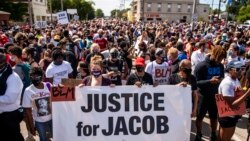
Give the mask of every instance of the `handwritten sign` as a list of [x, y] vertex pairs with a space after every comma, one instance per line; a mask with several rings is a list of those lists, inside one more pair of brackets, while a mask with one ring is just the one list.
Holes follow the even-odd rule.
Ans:
[[82, 83], [83, 80], [79, 79], [67, 79], [63, 78], [62, 81], [62, 85], [69, 87], [73, 87], [77, 86]]
[[[236, 107], [230, 107], [226, 101], [224, 100], [223, 95], [219, 94], [218, 94], [216, 95], [215, 95], [218, 111], [219, 117], [231, 116], [238, 115], [244, 115], [246, 113], [246, 109], [245, 102], [242, 103]], [[242, 94], [238, 94], [243, 92], [239, 92], [236, 97], [236, 99]]]
[[75, 87], [63, 87], [57, 86], [59, 87], [53, 87], [52, 86], [51, 91], [52, 97], [51, 95], [52, 102], [65, 101], [75, 101]]
[[57, 16], [58, 23], [63, 24], [61, 25], [68, 24], [69, 23], [68, 16], [66, 11], [61, 11], [63, 12], [59, 12], [58, 11]]
[[35, 24], [35, 28], [39, 29], [40, 28], [46, 28], [47, 24], [47, 21], [36, 21]]

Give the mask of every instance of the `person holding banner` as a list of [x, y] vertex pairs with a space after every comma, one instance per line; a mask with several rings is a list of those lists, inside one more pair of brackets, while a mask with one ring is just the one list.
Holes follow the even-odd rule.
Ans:
[[192, 95], [192, 104], [193, 102], [191, 117], [196, 117], [198, 104], [198, 99], [197, 84], [195, 76], [194, 76], [190, 73], [192, 72], [191, 65], [191, 61], [190, 61], [186, 59], [180, 62], [179, 68], [179, 72], [174, 74], [170, 75], [169, 80], [169, 84], [172, 85], [178, 85], [186, 87], [187, 85], [191, 85]]
[[[219, 94], [222, 94], [225, 101], [231, 108], [236, 107], [243, 103], [250, 94], [250, 89], [248, 89], [246, 93], [242, 95], [238, 98], [236, 97], [237, 93], [241, 91], [242, 90], [241, 88], [240, 81], [237, 79], [240, 77], [241, 73], [241, 69], [243, 66], [242, 62], [240, 61], [232, 61], [227, 64], [226, 71], [227, 71], [229, 75], [225, 78], [222, 81], [219, 87]], [[241, 115], [233, 115], [231, 116], [219, 117], [220, 131], [219, 129], [220, 139], [222, 141], [230, 141], [235, 131], [235, 128], [238, 121], [241, 117]]]
[[[35, 129], [37, 130], [39, 135], [40, 141], [46, 141], [46, 132], [50, 133], [51, 136], [52, 134], [52, 123], [51, 104], [50, 95], [51, 97], [50, 91], [51, 85], [50, 83], [46, 83], [42, 82], [44, 74], [42, 68], [38, 67], [33, 67], [30, 72], [30, 76], [32, 83], [30, 86], [25, 89], [23, 101], [22, 105], [24, 108], [26, 125], [31, 134], [35, 136], [36, 134]], [[32, 117], [32, 113], [33, 111], [33, 115]]]
[[145, 72], [145, 60], [143, 58], [139, 57], [137, 58], [136, 58], [135, 62], [136, 72], [131, 74], [128, 78], [126, 85], [138, 85], [136, 86], [141, 87], [143, 85], [153, 85], [153, 79], [151, 75], [149, 73]]
[[102, 58], [99, 56], [95, 56], [91, 58], [90, 65], [90, 73], [91, 75], [83, 79], [83, 83], [79, 85], [80, 87], [85, 86], [110, 86], [111, 84], [111, 83], [110, 79], [106, 78], [102, 76], [103, 67]]

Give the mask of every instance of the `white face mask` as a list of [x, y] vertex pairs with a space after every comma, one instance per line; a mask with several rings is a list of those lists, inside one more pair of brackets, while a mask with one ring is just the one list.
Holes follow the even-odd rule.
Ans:
[[13, 62], [15, 62], [16, 58], [17, 57], [11, 56], [10, 55], [10, 60]]

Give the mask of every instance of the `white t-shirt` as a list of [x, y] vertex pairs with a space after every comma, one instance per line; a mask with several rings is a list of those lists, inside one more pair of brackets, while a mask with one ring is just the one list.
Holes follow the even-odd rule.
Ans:
[[192, 71], [192, 74], [194, 74], [195, 66], [196, 68], [197, 64], [205, 60], [206, 55], [203, 51], [203, 53], [199, 50], [197, 50], [193, 52], [191, 56]]
[[225, 77], [222, 81], [219, 86], [219, 94], [223, 94], [221, 95], [229, 97], [234, 97], [235, 95], [235, 89], [240, 86], [240, 83], [238, 79], [234, 80], [229, 76]]
[[228, 63], [230, 63], [232, 61], [240, 61], [244, 66], [245, 64], [245, 60], [241, 57], [238, 56], [233, 58], [230, 56], [227, 58]]
[[35, 121], [42, 122], [46, 122], [52, 119], [51, 110], [51, 99], [50, 101], [51, 96], [50, 92], [46, 83], [42, 83], [44, 84], [44, 88], [42, 89], [37, 89], [33, 84], [26, 88], [24, 94], [23, 98], [23, 102], [22, 106], [25, 108], [33, 108], [33, 117]]
[[145, 72], [146, 72], [152, 75], [154, 81], [157, 81], [159, 85], [169, 84], [168, 83], [168, 79], [170, 75], [170, 73], [171, 71], [169, 66], [167, 62], [163, 62], [162, 64], [157, 64], [156, 61], [152, 61], [154, 62], [150, 62], [146, 65]]
[[68, 78], [68, 76], [71, 72], [72, 73], [73, 70], [69, 62], [65, 61], [62, 61], [64, 62], [60, 65], [55, 65], [52, 61], [48, 67], [46, 71], [46, 77], [49, 78], [53, 78], [53, 85], [56, 85], [61, 84], [62, 77], [63, 78]]

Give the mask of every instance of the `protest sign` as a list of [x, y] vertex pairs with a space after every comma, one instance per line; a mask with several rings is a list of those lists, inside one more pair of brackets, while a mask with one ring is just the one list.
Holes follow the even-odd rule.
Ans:
[[57, 86], [59, 87], [52, 87], [51, 90], [51, 98], [52, 102], [59, 101], [75, 101], [75, 87], [63, 87]]
[[57, 141], [83, 141], [150, 141], [154, 140], [161, 141], [169, 140], [174, 141], [190, 141], [191, 115], [191, 87], [169, 86], [162, 85], [155, 87], [147, 85], [140, 88], [133, 86], [117, 86], [113, 88], [108, 86], [98, 87], [93, 87], [85, 86], [81, 88], [76, 87], [75, 91], [76, 101], [56, 102], [52, 102], [53, 114], [53, 139]]
[[[240, 106], [234, 107], [230, 107], [228, 103], [224, 100], [223, 95], [219, 94], [216, 94], [218, 95], [214, 95], [216, 96], [216, 100], [218, 111], [219, 117], [231, 116], [238, 115], [244, 115], [246, 112], [246, 107], [244, 102], [239, 105]], [[237, 95], [236, 99], [238, 97]]]
[[35, 24], [35, 28], [37, 29], [42, 28], [46, 28], [47, 24], [47, 21], [36, 21]]
[[83, 80], [81, 79], [72, 79], [62, 78], [62, 83], [61, 81], [62, 85], [69, 87], [73, 87], [77, 86], [83, 82]]
[[74, 15], [74, 20], [78, 21], [79, 20], [79, 16], [78, 15]]
[[63, 24], [68, 24], [69, 23], [68, 16], [66, 11], [61, 11], [63, 12], [59, 12], [58, 11], [57, 16], [58, 23]]

